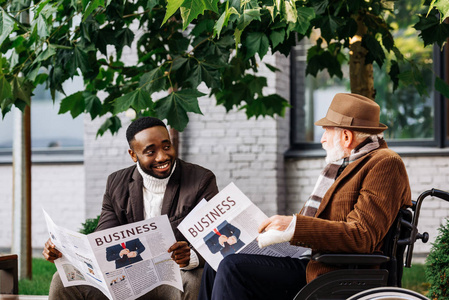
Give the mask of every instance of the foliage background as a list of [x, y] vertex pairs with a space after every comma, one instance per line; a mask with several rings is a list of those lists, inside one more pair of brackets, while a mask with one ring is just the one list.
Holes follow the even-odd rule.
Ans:
[[[291, 47], [303, 38], [319, 32], [316, 44], [308, 50], [306, 73], [315, 76], [325, 69], [331, 77], [343, 77], [341, 66], [346, 61], [351, 39], [362, 24], [369, 30], [362, 36], [362, 44], [368, 51], [364, 63], [387, 67], [388, 77], [395, 90], [400, 84], [416, 88], [420, 95], [426, 95], [427, 89], [418, 65], [404, 56], [395, 43], [388, 17], [393, 12], [396, 1], [378, 0], [363, 1], [299, 0], [232, 0], [223, 2], [216, 0], [133, 0], [45, 0], [41, 1], [21, 0], [0, 0], [0, 50], [2, 54], [0, 62], [0, 108], [4, 117], [14, 106], [22, 109], [31, 103], [33, 91], [39, 84], [51, 89], [53, 100], [57, 92], [64, 94], [63, 83], [75, 76], [83, 76], [85, 89], [65, 97], [61, 103], [59, 113], [70, 113], [74, 118], [82, 113], [89, 113], [92, 119], [106, 115], [106, 120], [98, 131], [100, 135], [108, 130], [114, 133], [122, 126], [117, 114], [132, 109], [139, 115], [152, 115], [166, 120], [174, 129], [183, 130], [188, 122], [188, 112], [202, 114], [197, 99], [207, 93], [228, 110], [235, 108], [244, 110], [248, 117], [283, 115], [289, 103], [277, 94], [265, 95], [266, 78], [258, 75], [262, 58], [269, 53], [289, 55]], [[426, 46], [436, 44], [442, 47], [449, 35], [449, 25], [442, 22], [449, 14], [449, 6], [445, 0], [434, 0], [424, 2], [425, 12], [414, 26]], [[137, 64], [125, 65], [122, 58], [125, 47], [134, 47], [138, 52]], [[449, 95], [449, 88], [445, 82], [437, 79], [434, 87], [445, 95]], [[269, 70], [276, 71], [276, 67], [268, 66]]]

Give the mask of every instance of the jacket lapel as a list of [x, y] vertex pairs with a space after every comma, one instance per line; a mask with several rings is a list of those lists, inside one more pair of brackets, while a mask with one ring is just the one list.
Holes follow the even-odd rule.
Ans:
[[182, 168], [179, 159], [177, 159], [176, 162], [176, 166], [174, 171], [168, 183], [165, 191], [162, 205], [161, 212], [162, 215], [166, 214], [170, 217], [171, 217], [177, 204], [176, 202], [175, 204], [175, 198], [179, 188]]
[[144, 219], [144, 215], [143, 192], [143, 180], [136, 167], [132, 175], [132, 179], [129, 184], [129, 194], [128, 205], [126, 214], [129, 222], [133, 222], [140, 221]]

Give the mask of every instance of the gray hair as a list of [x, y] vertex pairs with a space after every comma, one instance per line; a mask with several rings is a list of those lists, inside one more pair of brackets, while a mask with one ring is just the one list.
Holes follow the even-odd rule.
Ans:
[[[371, 137], [376, 137], [380, 139], [383, 138], [383, 132], [377, 134], [373, 134], [359, 131], [349, 130], [352, 131], [354, 133], [354, 137], [357, 142], [361, 142], [365, 140], [366, 138]], [[344, 128], [336, 127], [333, 128], [339, 133], [341, 133], [341, 131], [345, 130]], [[350, 129], [345, 129], [348, 130]]]

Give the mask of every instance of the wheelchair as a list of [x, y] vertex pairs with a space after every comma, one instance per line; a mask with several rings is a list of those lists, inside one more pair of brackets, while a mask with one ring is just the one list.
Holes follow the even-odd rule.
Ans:
[[[422, 299], [429, 299], [422, 295], [406, 289], [401, 288], [401, 283], [403, 267], [410, 268], [412, 259], [414, 244], [418, 239], [425, 243], [429, 240], [429, 234], [425, 232], [421, 234], [418, 230], [418, 222], [421, 206], [424, 199], [429, 196], [439, 198], [449, 202], [449, 193], [441, 190], [431, 189], [420, 194], [416, 201], [412, 201], [412, 207], [400, 210], [394, 222], [384, 239], [384, 243], [382, 247], [382, 254], [315, 254], [311, 259], [340, 268], [339, 270], [329, 272], [318, 277], [301, 289], [293, 300], [344, 300], [405, 299], [409, 300]], [[406, 254], [404, 263], [404, 252]]]

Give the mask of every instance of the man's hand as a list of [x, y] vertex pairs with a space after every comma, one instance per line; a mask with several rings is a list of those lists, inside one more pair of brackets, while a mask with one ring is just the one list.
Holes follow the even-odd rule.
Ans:
[[291, 216], [286, 216], [276, 215], [269, 218], [262, 222], [258, 229], [258, 232], [261, 233], [265, 231], [272, 230], [272, 229], [280, 231], [285, 231], [290, 223], [293, 217]]
[[188, 266], [190, 261], [190, 247], [189, 247], [187, 242], [183, 241], [179, 241], [181, 242], [177, 242], [171, 246], [168, 250], [169, 253], [172, 252], [171, 258], [182, 268]]
[[137, 256], [138, 255], [137, 251], [132, 251], [128, 253], [127, 256], [129, 258], [133, 258]]
[[259, 247], [262, 248], [274, 244], [280, 243], [287, 242], [291, 240], [294, 234], [296, 223], [296, 216], [282, 216], [276, 215], [262, 222], [258, 229], [260, 234], [257, 239]]
[[237, 243], [237, 238], [234, 236], [232, 236], [227, 239], [227, 243], [230, 245], [232, 245], [236, 243]]
[[126, 249], [121, 250], [119, 254], [119, 255], [121, 258], [125, 255], [128, 255], [130, 252], [130, 250], [126, 248]]
[[42, 253], [45, 259], [50, 262], [53, 263], [55, 262], [53, 261], [59, 258], [62, 257], [62, 253], [56, 249], [50, 238], [49, 238], [46, 243], [45, 243], [43, 252]]
[[220, 245], [223, 246], [224, 246], [224, 243], [228, 241], [228, 240], [227, 236], [223, 235], [221, 235], [220, 237], [219, 235], [219, 240], [218, 240]]

